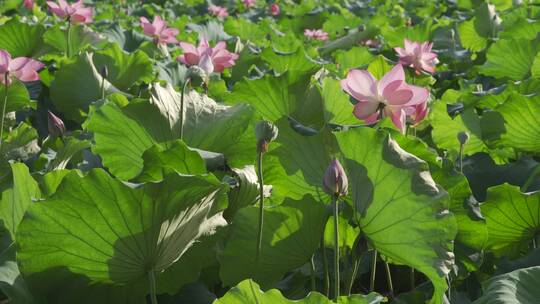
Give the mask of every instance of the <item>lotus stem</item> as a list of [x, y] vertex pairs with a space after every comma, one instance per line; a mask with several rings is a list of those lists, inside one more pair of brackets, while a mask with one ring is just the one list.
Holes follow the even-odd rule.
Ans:
[[259, 264], [260, 257], [262, 250], [262, 239], [264, 220], [264, 189], [263, 172], [262, 174], [263, 166], [263, 152], [259, 150], [258, 155], [258, 165], [257, 169], [259, 184], [259, 227], [258, 232], [256, 252], [255, 265], [256, 270]]
[[312, 291], [316, 291], [316, 284], [315, 275], [315, 271], [314, 254], [313, 254], [310, 260], [311, 272], [311, 289]]
[[371, 270], [370, 285], [370, 292], [374, 291], [376, 274], [377, 258], [378, 253], [377, 250], [374, 250], [372, 264]]
[[350, 296], [352, 292], [352, 288], [356, 277], [358, 268], [361, 258], [362, 257], [356, 257], [353, 262], [353, 269], [348, 286], [348, 290], [347, 295]]
[[329, 294], [329, 275], [328, 262], [326, 252], [324, 237], [324, 232], [323, 232], [321, 240], [320, 247], [322, 254], [323, 265], [324, 275], [324, 293], [327, 298], [328, 298]]
[[156, 292], [156, 282], [154, 269], [153, 268], [149, 271], [148, 276], [149, 274], [150, 293], [151, 304], [158, 304]]
[[183, 140], [184, 120], [184, 111], [185, 113], [184, 106], [184, 97], [190, 83], [191, 79], [189, 76], [185, 81], [183, 87], [181, 94], [180, 111], [180, 139]]
[[0, 151], [2, 146], [3, 140], [3, 135], [5, 119], [7, 105], [8, 93], [8, 73], [6, 73], [4, 77], [4, 85], [5, 89], [4, 91], [5, 95], [3, 101], [2, 109], [2, 113], [0, 125]]
[[412, 291], [415, 287], [415, 269], [411, 267], [410, 270], [410, 283], [411, 289]]
[[460, 168], [460, 173], [463, 174], [463, 160], [464, 148], [464, 144], [460, 144], [460, 150], [459, 154], [460, 162], [459, 166]]
[[387, 262], [384, 262], [386, 274], [387, 276], [387, 282], [389, 291], [392, 296], [394, 295], [394, 291], [393, 286], [391, 272], [389, 265]]
[[71, 17], [70, 15], [67, 19], [67, 29], [66, 46], [66, 57], [70, 58], [70, 51], [71, 39], [70, 35], [71, 31]]
[[338, 221], [339, 223], [338, 215], [339, 211], [338, 204], [338, 195], [333, 195], [332, 200], [333, 205], [334, 209], [334, 298], [336, 301], [339, 296], [340, 288], [339, 289], [340, 281], [339, 258], [339, 232]]

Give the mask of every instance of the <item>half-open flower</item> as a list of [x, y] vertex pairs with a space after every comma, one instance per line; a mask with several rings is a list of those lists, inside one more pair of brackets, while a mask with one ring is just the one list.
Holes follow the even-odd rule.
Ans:
[[197, 65], [207, 72], [209, 74], [213, 72], [220, 73], [226, 68], [233, 66], [238, 58], [238, 54], [230, 52], [226, 49], [226, 43], [223, 41], [218, 42], [215, 47], [211, 47], [206, 39], [202, 38], [199, 43], [198, 47], [186, 42], [180, 42], [180, 45], [184, 52], [183, 55], [178, 56], [177, 60], [189, 66], [193, 65]]
[[308, 39], [326, 41], [324, 40], [328, 40], [328, 33], [320, 29], [315, 30], [305, 29], [304, 34]]
[[11, 76], [25, 82], [39, 80], [39, 76], [37, 71], [44, 67], [44, 64], [31, 58], [23, 57], [19, 57], [12, 59], [10, 54], [4, 50], [0, 50], [0, 83], [7, 85], [11, 85]]
[[346, 78], [341, 81], [341, 87], [351, 96], [359, 102], [354, 107], [354, 115], [369, 124], [374, 123], [385, 116], [390, 117], [395, 126], [403, 132], [405, 128], [406, 119], [408, 108], [413, 107], [426, 102], [429, 96], [429, 90], [417, 86], [409, 85], [405, 82], [405, 74], [402, 65], [398, 64], [378, 81], [369, 71], [363, 70], [350, 70]]
[[51, 12], [56, 15], [60, 18], [64, 19], [68, 19], [74, 23], [83, 23], [83, 24], [92, 22], [93, 11], [92, 8], [84, 7], [82, 0], [80, 0], [72, 4], [67, 3], [65, 0], [58, 0], [58, 2], [56, 3], [52, 1], [47, 1], [47, 5], [48, 5]]
[[276, 16], [280, 14], [280, 8], [278, 4], [276, 3], [274, 3], [270, 5], [270, 11], [271, 15]]
[[430, 73], [435, 73], [435, 66], [437, 62], [437, 54], [431, 51], [432, 49], [432, 43], [426, 42], [421, 43], [417, 42], [412, 42], [405, 38], [404, 43], [404, 48], [396, 47], [395, 50], [400, 57], [399, 62], [403, 65], [408, 66], [414, 68], [417, 74], [419, 74], [423, 71]]
[[148, 19], [144, 17], [139, 18], [142, 26], [144, 34], [148, 36], [153, 38], [155, 43], [164, 45], [169, 44], [175, 44], [179, 42], [175, 37], [179, 34], [179, 30], [174, 28], [168, 28], [166, 22], [159, 16], [155, 16], [151, 24]]

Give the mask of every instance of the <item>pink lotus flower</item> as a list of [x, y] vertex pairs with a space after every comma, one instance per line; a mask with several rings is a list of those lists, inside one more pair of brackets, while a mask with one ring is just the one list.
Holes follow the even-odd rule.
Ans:
[[405, 108], [404, 110], [406, 114], [410, 119], [411, 123], [414, 125], [418, 125], [427, 115], [429, 111], [427, 104], [427, 100], [426, 102], [421, 103], [411, 107]]
[[32, 0], [24, 0], [23, 4], [28, 10], [32, 10], [34, 5], [34, 1]]
[[210, 5], [208, 8], [208, 11], [213, 15], [221, 19], [225, 18], [225, 17], [229, 16], [227, 9], [224, 7], [214, 5]]
[[256, 2], [256, 0], [244, 0], [242, 1], [243, 3], [245, 8], [247, 8], [247, 9], [252, 7], [255, 6]]
[[39, 76], [37, 71], [44, 67], [44, 64], [40, 62], [30, 58], [24, 57], [20, 57], [12, 59], [10, 54], [4, 50], [0, 50], [0, 83], [7, 85], [11, 85], [11, 76], [13, 76], [21, 81], [27, 82], [39, 80]]
[[179, 30], [174, 28], [167, 28], [167, 24], [166, 21], [162, 20], [160, 16], [155, 16], [151, 24], [148, 19], [144, 17], [140, 17], [140, 21], [143, 28], [144, 34], [153, 38], [156, 44], [161, 44], [165, 45], [169, 43], [171, 44], [175, 44], [179, 43], [176, 37], [179, 33]]
[[398, 64], [390, 71], [379, 80], [376, 80], [369, 71], [361, 70], [350, 70], [346, 78], [341, 81], [341, 88], [359, 102], [355, 105], [353, 114], [358, 118], [363, 120], [369, 124], [374, 123], [384, 116], [389, 116], [396, 127], [403, 132], [405, 129], [406, 117], [411, 107], [415, 107], [426, 102], [429, 95], [429, 90], [417, 86], [409, 85], [405, 82], [405, 74], [402, 65]]
[[328, 33], [327, 33], [320, 29], [315, 30], [305, 29], [304, 34], [307, 38], [314, 40], [319, 40], [323, 41], [328, 40]]
[[400, 58], [399, 63], [403, 64], [403, 65], [412, 67], [416, 70], [416, 74], [420, 74], [422, 70], [429, 73], [435, 73], [435, 66], [437, 62], [437, 54], [432, 52], [431, 51], [432, 47], [432, 43], [426, 42], [421, 43], [417, 42], [412, 42], [405, 38], [404, 43], [404, 48], [396, 47], [395, 50], [398, 54]]
[[221, 73], [226, 68], [233, 66], [238, 58], [238, 54], [229, 52], [226, 48], [226, 43], [222, 41], [217, 43], [213, 49], [204, 38], [200, 40], [198, 47], [186, 42], [180, 42], [180, 45], [184, 52], [184, 54], [177, 57], [177, 60], [187, 65], [197, 65], [203, 69], [208, 74], [214, 72]]
[[280, 14], [280, 8], [278, 4], [276, 3], [272, 3], [270, 7], [270, 11], [271, 15], [276, 16]]
[[58, 0], [58, 4], [52, 1], [46, 1], [52, 13], [63, 19], [68, 19], [72, 22], [84, 23], [83, 24], [92, 22], [92, 18], [93, 12], [92, 8], [88, 8], [83, 6], [82, 0], [80, 0], [70, 5], [64, 0]]

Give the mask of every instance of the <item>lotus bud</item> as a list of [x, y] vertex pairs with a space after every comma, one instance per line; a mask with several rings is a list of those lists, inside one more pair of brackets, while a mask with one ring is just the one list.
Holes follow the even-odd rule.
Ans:
[[276, 139], [278, 135], [278, 128], [269, 121], [263, 120], [256, 125], [255, 129], [255, 133], [257, 141], [257, 151], [260, 153], [266, 153], [268, 150], [268, 144]]
[[100, 73], [102, 77], [106, 79], [107, 77], [108, 79], [108, 70], [107, 66], [103, 66], [102, 70], [101, 68], [101, 73]]
[[334, 159], [330, 164], [327, 169], [324, 175], [323, 180], [323, 188], [326, 193], [330, 195], [344, 196], [347, 195], [348, 189], [348, 179], [344, 170], [342, 166], [338, 160]]
[[459, 142], [461, 145], [465, 145], [468, 141], [469, 140], [469, 136], [467, 132], [462, 132], [464, 131], [457, 133], [457, 138]]
[[206, 73], [202, 68], [197, 65], [192, 65], [194, 66], [190, 66], [188, 70], [186, 75], [186, 79], [189, 78], [198, 78], [203, 79], [206, 77]]
[[49, 135], [53, 137], [62, 137], [66, 130], [64, 123], [60, 118], [55, 115], [50, 111], [48, 111], [48, 127]]

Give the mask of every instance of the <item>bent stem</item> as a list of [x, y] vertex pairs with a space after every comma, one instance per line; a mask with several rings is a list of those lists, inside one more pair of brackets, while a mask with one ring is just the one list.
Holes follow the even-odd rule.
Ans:
[[385, 269], [387, 277], [387, 282], [389, 291], [392, 296], [394, 295], [394, 292], [392, 280], [390, 268], [388, 263], [386, 262], [384, 262], [385, 266]]
[[324, 237], [324, 233], [323, 232], [321, 240], [320, 247], [322, 254], [323, 265], [324, 273], [324, 293], [327, 298], [328, 298], [329, 294], [329, 275], [328, 262], [326, 253]]
[[0, 125], [0, 152], [1, 150], [1, 149], [3, 141], [3, 134], [5, 119], [6, 110], [7, 106], [8, 92], [8, 74], [6, 73], [4, 77], [4, 85], [5, 89], [4, 91], [5, 95], [3, 101], [2, 109], [2, 113]]
[[339, 238], [338, 215], [339, 211], [338, 206], [338, 195], [333, 195], [332, 199], [334, 210], [334, 298], [336, 301], [339, 296], [340, 275], [339, 266]]
[[151, 304], [158, 304], [156, 292], [156, 282], [155, 275], [153, 267], [149, 272], [148, 275], [149, 275], [150, 293]]
[[191, 78], [189, 77], [185, 80], [181, 94], [180, 111], [180, 140], [183, 140], [184, 118], [184, 98], [185, 92], [188, 87], [189, 83], [190, 85]]
[[66, 47], [66, 57], [70, 58], [70, 51], [71, 39], [70, 35], [71, 31], [71, 17], [70, 15], [67, 19], [67, 30]]
[[377, 250], [374, 250], [373, 258], [372, 263], [371, 271], [370, 284], [370, 292], [374, 291], [375, 281], [376, 275], [377, 257], [378, 253]]
[[258, 232], [256, 252], [255, 265], [255, 269], [257, 269], [262, 249], [262, 238], [264, 219], [264, 185], [262, 169], [263, 164], [262, 163], [263, 156], [263, 152], [258, 152], [258, 166], [257, 170], [259, 183], [259, 227]]

